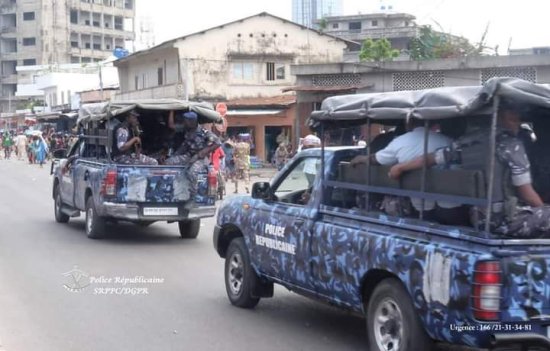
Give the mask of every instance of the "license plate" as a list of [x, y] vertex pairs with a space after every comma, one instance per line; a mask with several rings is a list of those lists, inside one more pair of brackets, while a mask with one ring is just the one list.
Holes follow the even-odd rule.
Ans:
[[159, 208], [147, 207], [143, 209], [143, 212], [144, 216], [177, 216], [178, 214], [178, 208]]

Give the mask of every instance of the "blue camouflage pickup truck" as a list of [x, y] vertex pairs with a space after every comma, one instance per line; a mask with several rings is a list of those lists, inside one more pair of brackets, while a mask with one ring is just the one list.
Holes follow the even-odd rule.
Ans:
[[[460, 134], [457, 122], [478, 126], [488, 122], [487, 150], [476, 149], [477, 157], [488, 157], [479, 169], [427, 168], [409, 172], [398, 181], [388, 178], [389, 167], [371, 163], [355, 165], [349, 162], [359, 155], [371, 154], [369, 148], [331, 146], [301, 151], [268, 183], [254, 183], [251, 196], [239, 196], [226, 199], [219, 209], [213, 238], [216, 251], [225, 261], [226, 294], [233, 305], [244, 308], [254, 308], [261, 298], [272, 297], [274, 282], [297, 293], [365, 315], [369, 351], [400, 351], [429, 350], [438, 342], [496, 349], [550, 348], [550, 239], [543, 235], [526, 238], [510, 238], [493, 232], [491, 227], [474, 222], [455, 225], [443, 224], [419, 215], [390, 213], [379, 205], [389, 198], [411, 198], [458, 203], [471, 209], [491, 207], [496, 193], [494, 164], [500, 162], [493, 157], [499, 99], [511, 99], [529, 106], [530, 117], [524, 121], [532, 126], [538, 139], [530, 149], [535, 150], [543, 135], [550, 135], [549, 124], [538, 121], [550, 118], [550, 90], [524, 81], [498, 78], [481, 87], [441, 88], [423, 91], [339, 96], [325, 100], [320, 111], [314, 112], [308, 124], [326, 140], [343, 126], [357, 127], [365, 123], [370, 131], [372, 122], [392, 127], [410, 118], [439, 123]], [[303, 171], [313, 165], [319, 170], [313, 182]], [[547, 177], [534, 187], [541, 190], [549, 182]]]
[[52, 164], [53, 184], [52, 190], [55, 220], [60, 223], [67, 223], [71, 217], [78, 217], [81, 212], [85, 213], [85, 228], [88, 238], [102, 238], [106, 233], [105, 222], [129, 221], [141, 226], [147, 226], [157, 221], [177, 222], [181, 238], [196, 238], [200, 229], [200, 218], [215, 216], [216, 184], [209, 184], [207, 177], [208, 171], [207, 167], [198, 175], [198, 193], [194, 198], [190, 198], [187, 170], [184, 166], [118, 164], [113, 161], [112, 153], [117, 129], [121, 122], [120, 117], [129, 111], [138, 111], [143, 152], [158, 157], [167, 156], [173, 147], [172, 143], [178, 138], [178, 134], [171, 133], [166, 124], [169, 111], [193, 111], [198, 114], [200, 123], [220, 121], [220, 116], [211, 107], [201, 103], [191, 103], [175, 100], [143, 100], [127, 102], [112, 102], [105, 104], [92, 104], [81, 106], [78, 123], [81, 133], [76, 143], [67, 151], [61, 150]]

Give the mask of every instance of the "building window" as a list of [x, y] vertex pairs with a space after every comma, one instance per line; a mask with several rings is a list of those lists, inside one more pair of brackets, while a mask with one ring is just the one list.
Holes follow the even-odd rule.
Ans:
[[36, 40], [33, 36], [32, 38], [23, 38], [23, 46], [32, 46], [36, 45]]
[[30, 21], [35, 20], [35, 12], [24, 12], [23, 15], [23, 20], [26, 21]]
[[352, 31], [360, 31], [362, 29], [362, 25], [361, 22], [350, 22], [349, 25], [349, 30]]
[[408, 27], [409, 26], [409, 22], [407, 21], [405, 21], [405, 27]]
[[371, 25], [372, 27], [376, 27], [378, 26], [378, 22], [377, 20], [373, 20], [372, 22], [371, 20]]
[[266, 65], [266, 77], [267, 81], [271, 81], [275, 80], [275, 63], [271, 62], [267, 62]]
[[74, 48], [79, 48], [78, 41], [71, 41], [71, 47]]
[[333, 29], [338, 29], [339, 28], [339, 24], [337, 23], [333, 23], [332, 26]]
[[86, 49], [90, 49], [91, 47], [91, 43], [85, 43], [85, 47]]
[[284, 64], [280, 64], [276, 66], [276, 70], [275, 71], [276, 75], [276, 79], [279, 80], [284, 80], [285, 78], [285, 66]]
[[134, 89], [137, 90], [139, 89], [139, 77], [136, 75], [134, 78]]
[[232, 63], [232, 75], [234, 79], [239, 80], [252, 80], [254, 77], [254, 67], [253, 63], [241, 62], [236, 62]]
[[36, 65], [36, 59], [27, 59], [23, 60], [23, 66], [31, 66]]
[[158, 81], [158, 85], [161, 86], [165, 83], [163, 83], [164, 72], [163, 74], [163, 69], [161, 66], [160, 69], [159, 67], [157, 71]]
[[78, 11], [74, 10], [71, 10], [70, 15], [70, 23], [75, 24], [79, 23], [78, 22]]
[[142, 77], [142, 87], [144, 90], [147, 86], [146, 78], [146, 74], [143, 74]]
[[96, 50], [101, 50], [101, 44], [93, 44], [93, 49]]

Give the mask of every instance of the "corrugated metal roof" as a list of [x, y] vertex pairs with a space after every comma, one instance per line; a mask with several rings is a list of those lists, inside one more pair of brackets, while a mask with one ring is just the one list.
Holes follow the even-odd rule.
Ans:
[[278, 96], [269, 97], [251, 98], [247, 98], [231, 100], [226, 102], [227, 107], [232, 109], [241, 108], [273, 107], [278, 107], [287, 108], [291, 105], [296, 103], [296, 95], [280, 95]]

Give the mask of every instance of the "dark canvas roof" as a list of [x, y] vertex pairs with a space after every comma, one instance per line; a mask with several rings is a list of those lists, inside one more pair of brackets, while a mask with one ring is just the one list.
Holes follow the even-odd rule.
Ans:
[[190, 102], [174, 99], [157, 99], [149, 100], [145, 99], [143, 100], [121, 101], [116, 101], [105, 103], [83, 104], [79, 112], [78, 123], [84, 123], [95, 120], [100, 120], [109, 119], [113, 117], [124, 113], [134, 109], [141, 110], [147, 110], [168, 111], [172, 110], [181, 111], [193, 111], [197, 113], [199, 117], [199, 123], [221, 123], [222, 119], [218, 112], [216, 112], [211, 104], [204, 102]]
[[481, 86], [446, 87], [423, 90], [334, 96], [326, 99], [322, 102], [321, 110], [313, 112], [309, 121], [310, 128], [317, 129], [322, 125], [327, 129], [365, 124], [368, 119], [375, 121], [403, 120], [411, 117], [428, 120], [443, 119], [469, 115], [492, 113], [492, 100], [496, 95], [517, 102], [550, 109], [550, 89], [546, 86], [540, 85], [514, 78], [493, 78]]

